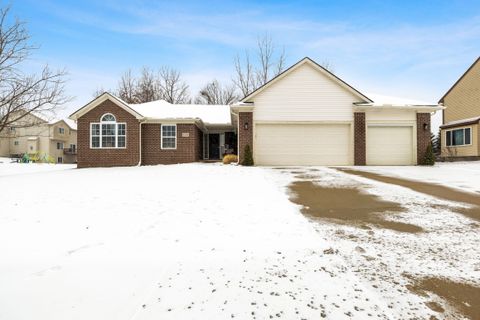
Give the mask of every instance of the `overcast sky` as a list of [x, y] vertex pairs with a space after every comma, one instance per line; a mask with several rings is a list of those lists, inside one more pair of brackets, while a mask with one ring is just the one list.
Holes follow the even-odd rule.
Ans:
[[480, 1], [385, 1], [244, 1], [240, 2], [222, 1], [101, 1], [89, 0], [77, 1], [23, 0], [11, 2], [13, 14], [27, 22], [33, 41], [42, 46], [29, 63], [29, 69], [47, 62], [53, 67], [66, 68], [69, 73], [68, 93], [76, 98], [66, 108], [64, 115], [88, 103], [97, 87], [114, 88], [121, 73], [129, 68], [138, 69], [144, 65], [156, 68], [163, 65], [168, 65], [181, 71], [194, 95], [202, 84], [215, 78], [229, 82], [233, 73], [233, 58], [247, 48], [254, 49], [258, 35], [269, 32], [278, 46], [285, 46], [288, 66], [307, 56], [319, 62], [329, 61], [337, 75], [364, 93], [373, 93], [436, 102], [480, 54]]

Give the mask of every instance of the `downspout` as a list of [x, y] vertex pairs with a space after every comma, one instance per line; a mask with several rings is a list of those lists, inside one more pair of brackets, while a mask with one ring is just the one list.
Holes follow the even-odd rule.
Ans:
[[137, 165], [137, 166], [141, 166], [142, 160], [142, 124], [146, 122], [147, 121], [143, 120], [139, 122], [139, 161]]
[[239, 142], [240, 138], [239, 118], [239, 113], [235, 113], [232, 109], [231, 107], [230, 109], [230, 113], [236, 116], [237, 120], [237, 125], [236, 123], [237, 129], [237, 160], [236, 165], [240, 165], [240, 146]]

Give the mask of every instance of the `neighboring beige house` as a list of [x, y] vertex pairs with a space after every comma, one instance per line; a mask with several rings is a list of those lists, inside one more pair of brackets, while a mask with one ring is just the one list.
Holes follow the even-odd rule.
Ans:
[[448, 158], [456, 158], [468, 160], [473, 160], [480, 159], [480, 132], [479, 128], [480, 114], [480, 56], [447, 92], [438, 102], [446, 107], [443, 112], [443, 124], [441, 127], [441, 156]]
[[[47, 160], [51, 162], [60, 163], [76, 163], [77, 153], [77, 132], [75, 124], [68, 120], [62, 120], [48, 121], [32, 114], [30, 114], [0, 133], [0, 157], [20, 157], [26, 153], [33, 157], [38, 157], [43, 161]], [[32, 125], [26, 126], [27, 123]]]

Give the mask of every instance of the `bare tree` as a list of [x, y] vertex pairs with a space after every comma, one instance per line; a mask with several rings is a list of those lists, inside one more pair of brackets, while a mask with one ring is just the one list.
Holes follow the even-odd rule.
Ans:
[[242, 59], [237, 55], [234, 62], [236, 73], [234, 79], [234, 83], [244, 96], [246, 96], [253, 91], [266, 83], [271, 79], [281, 73], [285, 67], [285, 57], [286, 57], [284, 48], [279, 51], [273, 42], [272, 38], [268, 33], [257, 39], [256, 61], [252, 62], [250, 58], [250, 53], [246, 50], [244, 54], [244, 59]]
[[194, 103], [200, 104], [221, 105], [227, 105], [232, 103], [238, 100], [238, 97], [236, 93], [236, 88], [234, 84], [224, 86], [215, 79], [204, 86], [200, 91]]
[[325, 59], [326, 60], [323, 60], [320, 64], [322, 67], [332, 73], [334, 73], [334, 65], [329, 60]]
[[136, 84], [136, 88], [134, 92], [134, 103], [143, 103], [158, 100], [162, 98], [162, 90], [160, 86], [160, 79], [156, 77], [156, 75], [154, 71], [147, 67], [143, 67], [140, 77], [134, 83]]
[[0, 132], [12, 126], [25, 126], [36, 125], [26, 120], [31, 113], [49, 118], [54, 116], [59, 107], [70, 100], [65, 94], [64, 86], [66, 74], [65, 70], [53, 71], [46, 65], [39, 74], [25, 74], [20, 66], [31, 56], [32, 52], [38, 48], [30, 43], [30, 36], [26, 27], [26, 23], [16, 19], [9, 24], [9, 15], [10, 7], [0, 8]]
[[188, 90], [189, 87], [182, 79], [179, 71], [165, 66], [159, 69], [158, 75], [159, 85], [159, 89], [161, 93], [161, 98], [172, 104], [176, 104], [189, 103], [191, 99]]
[[122, 75], [118, 83], [117, 90], [117, 95], [124, 101], [128, 103], [134, 103], [138, 100], [136, 100], [137, 90], [137, 82], [132, 74], [132, 72], [130, 69], [125, 72]]
[[256, 71], [256, 83], [257, 87], [261, 86], [267, 82], [272, 78], [282, 72], [284, 68], [285, 58], [285, 53], [284, 48], [278, 55], [274, 57], [276, 49], [274, 45], [271, 37], [269, 34], [265, 34], [264, 36], [257, 39], [257, 57], [260, 64]]
[[112, 93], [111, 92], [111, 90], [104, 89], [104, 87], [100, 86], [101, 87], [97, 87], [92, 93], [92, 97], [95, 98], [96, 98], [106, 92]]
[[243, 62], [239, 55], [236, 56], [234, 64], [235, 64], [235, 69], [236, 73], [233, 80], [235, 84], [240, 91], [243, 96], [247, 96], [251, 92], [255, 90], [256, 86], [256, 80], [254, 74], [254, 68], [250, 60], [250, 56], [248, 52], [249, 51], [245, 51], [244, 59]]

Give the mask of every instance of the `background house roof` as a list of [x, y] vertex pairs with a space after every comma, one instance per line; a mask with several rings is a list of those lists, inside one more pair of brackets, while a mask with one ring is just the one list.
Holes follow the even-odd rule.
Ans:
[[147, 118], [158, 119], [188, 119], [197, 118], [206, 124], [231, 124], [231, 120], [230, 105], [210, 105], [188, 104], [172, 104], [164, 100], [155, 101], [139, 104], [129, 104], [130, 108]]
[[476, 117], [458, 120], [449, 122], [442, 125], [440, 127], [443, 129], [460, 126], [466, 125], [477, 124], [480, 122], [480, 116], [478, 117]]

